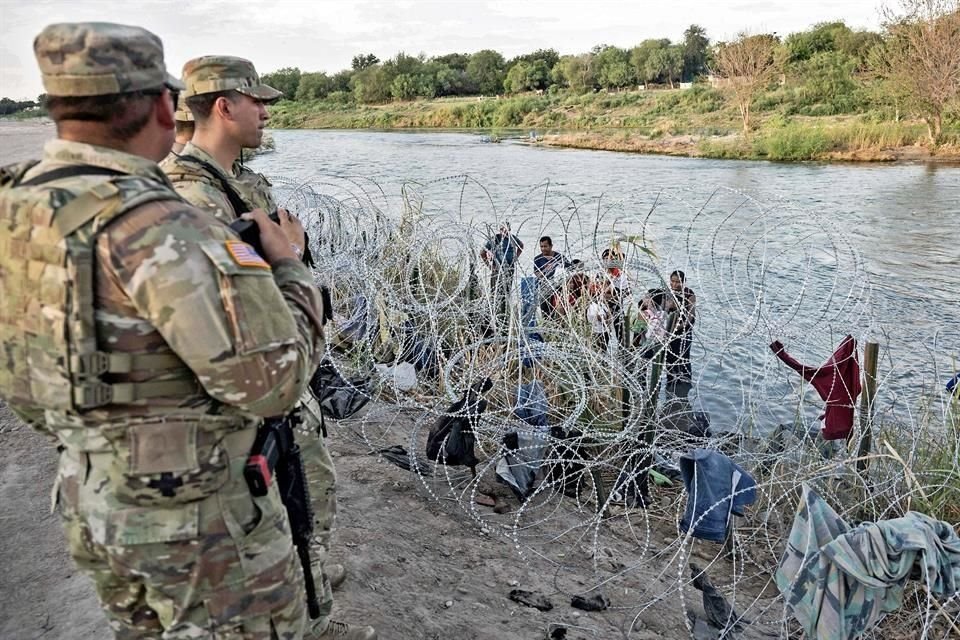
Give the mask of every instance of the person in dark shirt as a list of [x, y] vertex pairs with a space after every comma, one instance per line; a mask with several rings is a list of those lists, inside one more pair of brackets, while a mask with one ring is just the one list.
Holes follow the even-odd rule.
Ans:
[[557, 271], [562, 265], [565, 269], [571, 265], [559, 252], [554, 251], [552, 239], [548, 236], [542, 236], [539, 241], [541, 253], [534, 258], [534, 275], [537, 279], [537, 288], [541, 311], [545, 317], [553, 314], [555, 306], [552, 301], [557, 289], [554, 277]]
[[523, 242], [511, 233], [509, 223], [504, 222], [500, 226], [497, 234], [488, 239], [479, 255], [486, 265], [491, 269], [490, 284], [496, 320], [500, 331], [506, 328], [507, 304], [514, 278], [516, 263], [524, 247]]
[[679, 269], [670, 274], [669, 290], [664, 292], [662, 307], [667, 313], [677, 313], [670, 336], [665, 359], [665, 369], [667, 388], [678, 395], [685, 396], [689, 391], [692, 380], [692, 368], [690, 356], [693, 328], [696, 318], [696, 295], [693, 290], [685, 286], [685, 273]]

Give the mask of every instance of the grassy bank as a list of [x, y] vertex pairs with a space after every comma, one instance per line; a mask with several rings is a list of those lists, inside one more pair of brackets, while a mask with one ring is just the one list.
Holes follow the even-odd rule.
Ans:
[[897, 121], [879, 109], [853, 115], [816, 115], [817, 107], [800, 109], [788, 100], [764, 100], [757, 104], [752, 133], [743, 136], [738, 111], [724, 101], [722, 93], [701, 84], [691, 89], [585, 94], [524, 95], [504, 97], [442, 99], [359, 106], [351, 102], [282, 102], [271, 108], [271, 126], [280, 128], [397, 129], [486, 129], [495, 133], [502, 129], [535, 129], [545, 145], [703, 157], [791, 161], [816, 160], [890, 161], [903, 159], [960, 161], [960, 122], [950, 121], [945, 128], [944, 145], [931, 149], [923, 122]]

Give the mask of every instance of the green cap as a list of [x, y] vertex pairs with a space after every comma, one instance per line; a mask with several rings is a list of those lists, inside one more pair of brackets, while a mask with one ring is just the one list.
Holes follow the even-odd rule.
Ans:
[[167, 73], [164, 62], [162, 42], [156, 35], [139, 27], [107, 23], [63, 23], [47, 26], [34, 40], [34, 49], [46, 93], [52, 96], [72, 97], [107, 95], [159, 89], [165, 86], [180, 91], [183, 87], [179, 80]]
[[232, 90], [263, 101], [275, 100], [282, 96], [282, 92], [262, 83], [253, 65], [249, 60], [230, 56], [204, 56], [188, 61], [183, 68], [183, 82], [186, 87], [185, 97]]

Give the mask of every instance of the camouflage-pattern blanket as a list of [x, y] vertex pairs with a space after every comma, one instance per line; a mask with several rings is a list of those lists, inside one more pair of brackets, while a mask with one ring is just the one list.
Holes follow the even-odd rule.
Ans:
[[908, 512], [904, 517], [851, 527], [817, 494], [805, 484], [802, 496], [785, 551], [775, 575], [777, 584], [795, 618], [800, 622], [808, 638], [852, 639], [868, 631], [886, 614], [896, 610], [901, 606], [905, 584], [908, 579], [922, 580], [931, 594], [948, 597], [960, 591], [960, 539], [950, 525], [916, 512]]

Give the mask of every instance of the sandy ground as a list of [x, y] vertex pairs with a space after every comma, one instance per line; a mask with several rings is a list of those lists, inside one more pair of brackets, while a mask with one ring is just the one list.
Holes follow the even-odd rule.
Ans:
[[[518, 549], [499, 526], [510, 522], [511, 515], [496, 516], [486, 507], [477, 507], [484, 521], [473, 520], [452, 497], [445, 479], [425, 484], [416, 476], [369, 454], [356, 429], [344, 425], [331, 429], [329, 443], [338, 467], [340, 515], [332, 555], [347, 566], [350, 577], [336, 596], [335, 618], [375, 625], [384, 640], [530, 640], [547, 638], [557, 624], [568, 628], [566, 640], [620, 638], [655, 640], [687, 637], [683, 612], [674, 595], [656, 603], [658, 583], [670, 584], [663, 570], [665, 560], [640, 563], [605, 592], [613, 602], [609, 610], [595, 613], [581, 612], [569, 606], [571, 594], [581, 593], [635, 561], [628, 537], [611, 537], [605, 542], [623, 551], [604, 550], [599, 572], [595, 572], [589, 536], [564, 532], [583, 517], [573, 509], [555, 511], [542, 531], [554, 546]], [[88, 580], [74, 568], [67, 554], [57, 515], [49, 513], [49, 495], [55, 463], [54, 447], [42, 437], [21, 425], [6, 407], [0, 407], [0, 443], [6, 460], [0, 473], [0, 497], [4, 506], [0, 529], [3, 540], [0, 556], [0, 639], [92, 640], [111, 637]], [[512, 602], [507, 596], [514, 587], [539, 592], [551, 599], [555, 609], [546, 613]], [[388, 420], [387, 437], [399, 442], [410, 419], [391, 409], [364, 427], [369, 430]], [[667, 545], [677, 535], [667, 530], [655, 532], [654, 545]], [[640, 603], [652, 601], [652, 605], [634, 621]], [[688, 604], [698, 601], [693, 592], [686, 595]], [[741, 638], [762, 637], [750, 632]]]

